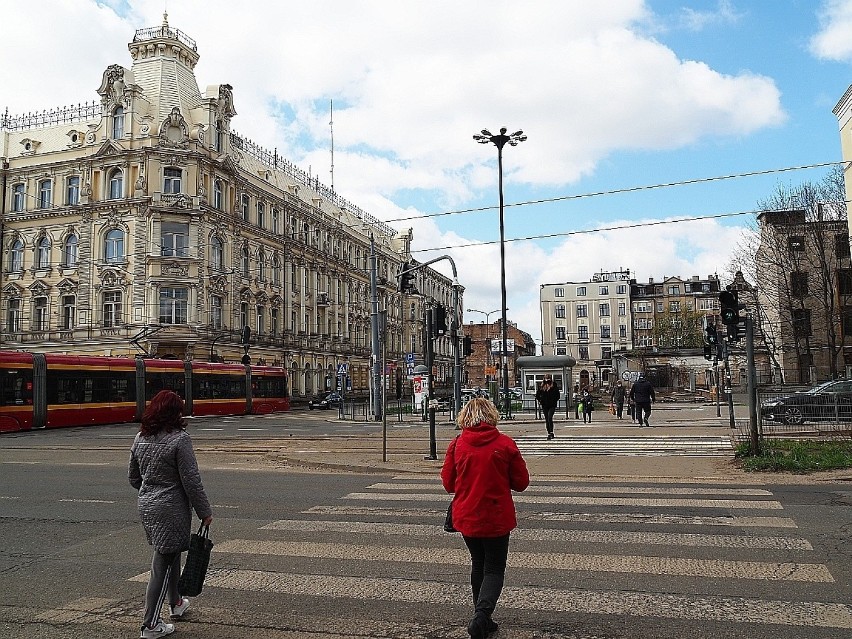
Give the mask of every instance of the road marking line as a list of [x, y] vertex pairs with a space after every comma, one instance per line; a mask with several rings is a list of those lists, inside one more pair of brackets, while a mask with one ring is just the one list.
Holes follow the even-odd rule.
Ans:
[[[763, 489], [745, 488], [718, 488], [706, 487], [702, 488], [676, 487], [643, 487], [615, 485], [611, 486], [556, 486], [531, 484], [524, 494], [539, 493], [596, 493], [639, 494], [684, 495], [701, 495], [705, 494], [747, 496], [772, 496], [772, 492]], [[384, 490], [412, 490], [425, 491], [442, 489], [440, 483], [380, 483], [371, 484], [367, 489]]]
[[[834, 579], [825, 565], [791, 562], [769, 562], [712, 560], [647, 556], [578, 554], [564, 553], [534, 553], [513, 551], [509, 556], [508, 565], [514, 568], [525, 569], [634, 573], [714, 578], [834, 583]], [[422, 548], [370, 546], [366, 545], [233, 539], [217, 544], [217, 553], [224, 553], [300, 557], [317, 559], [421, 563], [468, 566], [471, 559], [467, 550], [451, 548]]]
[[[771, 549], [812, 551], [813, 547], [807, 540], [794, 538], [761, 536], [692, 534], [597, 530], [562, 530], [534, 528], [519, 528], [511, 534], [513, 539], [532, 541], [554, 541], [576, 543], [656, 545], [742, 549]], [[374, 522], [352, 522], [300, 520], [279, 520], [261, 527], [260, 529], [308, 532], [336, 532], [358, 534], [441, 537], [446, 534], [437, 524], [405, 524]]]
[[115, 501], [107, 500], [87, 499], [83, 499], [68, 498], [64, 499], [59, 499], [59, 502], [82, 503], [110, 504], [116, 503]]
[[[677, 515], [671, 514], [619, 513], [596, 512], [588, 513], [522, 512], [517, 513], [518, 521], [553, 521], [607, 523], [626, 523], [646, 525], [685, 525], [770, 528], [799, 528], [794, 520], [784, 517], [698, 516]], [[301, 511], [302, 514], [336, 515], [343, 516], [378, 516], [427, 518], [444, 517], [445, 509], [406, 508], [320, 505]]]
[[40, 461], [2, 461], [4, 462], [0, 462], [1, 463], [6, 464], [29, 465], [38, 465], [44, 463]]
[[[789, 626], [852, 629], [852, 606], [840, 603], [774, 601], [737, 597], [661, 594], [650, 592], [600, 591], [506, 586], [501, 594], [500, 609], [566, 613], [716, 621], [747, 625], [785, 625]], [[337, 599], [395, 601], [453, 606], [459, 606], [470, 598], [469, 585], [423, 580], [392, 579], [355, 576], [312, 575], [254, 570], [211, 569], [206, 576], [205, 586], [244, 591], [311, 596], [320, 595]], [[134, 582], [148, 582], [148, 572], [130, 578]]]
[[265, 428], [239, 428], [236, 430], [241, 431], [266, 431], [270, 429]]
[[200, 428], [200, 427], [195, 430], [202, 431], [222, 431], [225, 429], [221, 428]]
[[[515, 503], [581, 505], [667, 507], [675, 507], [782, 510], [782, 506], [777, 500], [745, 500], [711, 499], [702, 500], [686, 499], [615, 498], [559, 496], [541, 496], [517, 494], [513, 496]], [[382, 501], [447, 501], [450, 497], [445, 494], [405, 494], [383, 493], [350, 493], [342, 499]]]

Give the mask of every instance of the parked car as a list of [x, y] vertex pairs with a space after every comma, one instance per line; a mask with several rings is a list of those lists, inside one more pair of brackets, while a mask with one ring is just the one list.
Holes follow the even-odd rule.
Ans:
[[330, 392], [324, 394], [318, 395], [309, 400], [308, 404], [309, 410], [318, 409], [330, 409], [333, 407], [338, 408], [342, 402], [342, 396], [337, 392]]
[[852, 421], [852, 380], [838, 380], [823, 383], [808, 390], [765, 400], [761, 403], [760, 411], [762, 419], [787, 424], [801, 424], [805, 422], [826, 421]]

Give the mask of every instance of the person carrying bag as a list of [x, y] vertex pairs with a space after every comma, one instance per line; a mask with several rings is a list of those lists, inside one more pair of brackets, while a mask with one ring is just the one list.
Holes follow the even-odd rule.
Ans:
[[183, 571], [178, 582], [178, 589], [184, 595], [195, 597], [201, 594], [213, 547], [213, 543], [209, 535], [209, 527], [202, 523], [199, 527], [198, 532], [193, 534], [190, 541], [189, 549]]

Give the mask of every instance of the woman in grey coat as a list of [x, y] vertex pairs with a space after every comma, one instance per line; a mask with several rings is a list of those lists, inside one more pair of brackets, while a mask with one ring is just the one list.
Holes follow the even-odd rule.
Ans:
[[189, 548], [193, 510], [206, 526], [212, 522], [212, 511], [203, 487], [190, 437], [185, 430], [186, 423], [182, 416], [184, 401], [172, 391], [164, 390], [154, 396], [143, 415], [140, 430], [132, 446], [129, 467], [129, 482], [138, 492], [138, 508], [148, 541], [154, 548], [150, 579], [146, 591], [144, 618], [140, 637], [151, 639], [174, 633], [174, 625], [166, 623], [161, 619], [160, 614], [164, 598], [168, 595], [172, 619], [181, 618], [189, 606], [189, 599], [180, 595], [178, 587], [181, 565], [181, 553]]

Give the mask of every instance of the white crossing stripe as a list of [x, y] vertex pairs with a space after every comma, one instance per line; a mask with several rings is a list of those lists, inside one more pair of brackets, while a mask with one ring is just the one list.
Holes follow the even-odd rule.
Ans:
[[[791, 518], [781, 517], [700, 516], [692, 516], [661, 513], [657, 514], [609, 512], [581, 513], [531, 512], [522, 510], [517, 513], [518, 521], [550, 521], [608, 523], [625, 523], [651, 525], [683, 525], [772, 528], [798, 528], [797, 524]], [[302, 514], [335, 515], [344, 517], [357, 516], [402, 517], [412, 517], [432, 519], [438, 522], [438, 517], [444, 518], [447, 509], [405, 508], [372, 507], [348, 505], [344, 506], [330, 505], [320, 505], [301, 511]]]
[[[629, 506], [664, 507], [717, 508], [782, 510], [781, 504], [775, 500], [689, 499], [614, 498], [592, 497], [553, 496], [547, 497], [534, 495], [516, 494], [512, 496], [516, 503], [582, 505]], [[365, 493], [356, 493], [347, 494], [344, 499], [380, 501], [447, 501], [450, 496], [443, 494]]]
[[[812, 582], [835, 582], [825, 565], [809, 563], [737, 561], [642, 556], [557, 553], [535, 553], [514, 551], [509, 554], [507, 565], [515, 568], [626, 573], [634, 574], [673, 575], [694, 577], [752, 579]], [[467, 549], [391, 547], [345, 544], [234, 539], [219, 543], [216, 547], [219, 553], [284, 556], [344, 560], [420, 563], [469, 566], [470, 558]]]
[[[512, 532], [512, 539], [528, 541], [553, 541], [579, 543], [655, 545], [728, 548], [775, 549], [812, 551], [813, 547], [807, 540], [794, 538], [728, 535], [688, 534], [596, 530], [532, 529], [520, 528]], [[296, 520], [278, 520], [262, 527], [262, 529], [307, 532], [339, 532], [357, 534], [442, 537], [446, 534], [438, 524], [395, 524], [391, 523]]]
[[[840, 603], [771, 601], [739, 597], [680, 595], [630, 591], [601, 591], [505, 586], [500, 599], [500, 609], [537, 610], [551, 613], [560, 612], [730, 622], [738, 624], [776, 624], [801, 627], [852, 629], [852, 606]], [[204, 586], [247, 591], [309, 596], [318, 595], [343, 599], [396, 601], [456, 606], [470, 598], [469, 586], [434, 581], [324, 575], [312, 575], [251, 570], [225, 570], [211, 569]], [[131, 581], [147, 581], [146, 572]]]
[[[558, 486], [530, 484], [523, 494], [548, 493], [600, 493], [635, 494], [692, 495], [708, 495], [755, 496], [772, 496], [771, 492], [765, 489], [745, 488], [704, 487], [700, 488], [684, 487], [645, 487], [614, 485], [610, 486], [588, 486], [582, 485]], [[377, 490], [405, 490], [432, 491], [441, 486], [434, 483], [375, 483], [366, 488]]]

